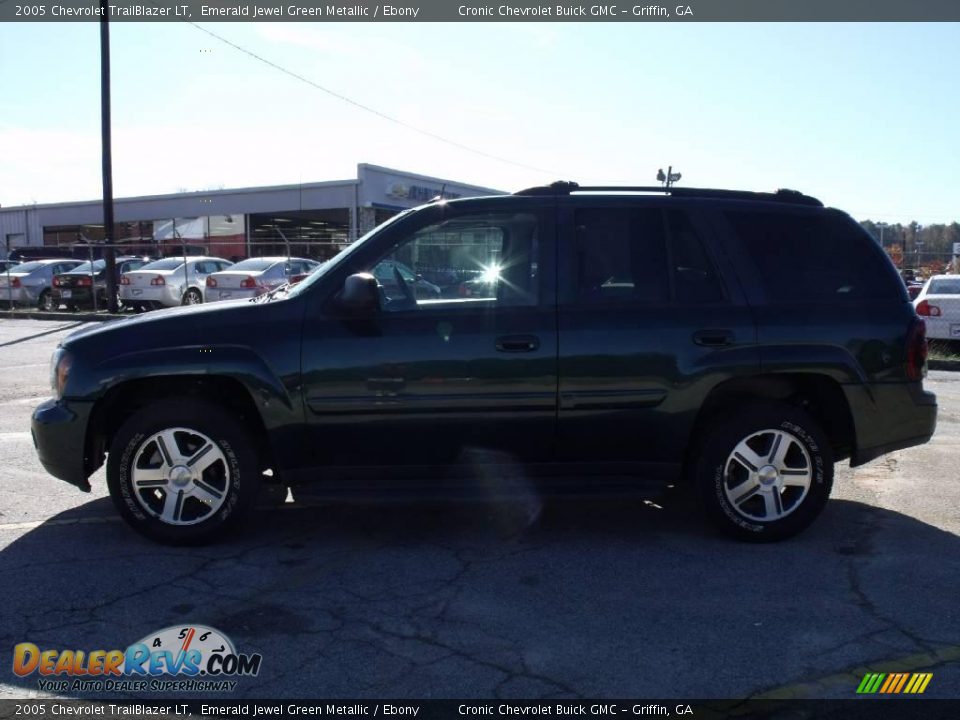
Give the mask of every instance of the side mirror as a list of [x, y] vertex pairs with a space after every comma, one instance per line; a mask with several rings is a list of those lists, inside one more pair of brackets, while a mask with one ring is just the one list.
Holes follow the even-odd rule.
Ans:
[[347, 277], [338, 299], [338, 307], [354, 315], [372, 315], [380, 309], [380, 293], [377, 281], [371, 273], [357, 273]]

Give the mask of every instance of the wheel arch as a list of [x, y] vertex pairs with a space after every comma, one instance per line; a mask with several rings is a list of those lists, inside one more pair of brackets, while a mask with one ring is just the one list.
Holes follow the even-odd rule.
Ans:
[[94, 405], [87, 428], [85, 457], [88, 464], [86, 471], [88, 475], [95, 471], [103, 462], [105, 454], [113, 437], [127, 419], [140, 409], [157, 401], [174, 397], [185, 397], [208, 400], [226, 409], [246, 427], [255, 443], [255, 448], [263, 469], [275, 467], [275, 458], [267, 429], [250, 389], [237, 378], [224, 375], [170, 375], [130, 379], [111, 387]]
[[819, 373], [776, 373], [734, 378], [721, 383], [713, 388], [702, 405], [694, 422], [689, 447], [696, 447], [712, 422], [726, 411], [748, 402], [764, 401], [783, 402], [799, 407], [811, 415], [823, 430], [831, 444], [834, 460], [839, 461], [850, 457], [855, 448], [856, 438], [853, 416], [846, 396], [839, 382], [835, 379]]

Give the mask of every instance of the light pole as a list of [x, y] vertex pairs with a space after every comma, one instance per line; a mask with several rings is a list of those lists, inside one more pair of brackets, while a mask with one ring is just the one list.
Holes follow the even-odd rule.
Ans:
[[879, 241], [881, 248], [884, 247], [883, 234], [884, 236], [884, 230], [889, 224], [881, 221], [874, 224], [880, 229], [880, 234]]
[[115, 273], [115, 255], [113, 246], [114, 224], [112, 176], [111, 124], [109, 25], [108, 7], [107, 0], [100, 0], [101, 96], [102, 164], [104, 237], [104, 250], [107, 296], [108, 311], [115, 314], [118, 310], [116, 278]]

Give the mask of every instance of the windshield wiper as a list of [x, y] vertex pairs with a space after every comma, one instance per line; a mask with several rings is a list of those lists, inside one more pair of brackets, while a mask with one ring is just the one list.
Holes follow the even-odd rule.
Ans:
[[292, 286], [289, 282], [287, 282], [271, 290], [264, 294], [251, 299], [252, 302], [267, 302], [275, 298], [281, 293], [286, 294]]

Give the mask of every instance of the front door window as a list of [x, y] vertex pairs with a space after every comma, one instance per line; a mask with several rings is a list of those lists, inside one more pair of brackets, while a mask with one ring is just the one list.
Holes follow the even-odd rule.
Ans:
[[537, 304], [537, 256], [538, 228], [536, 216], [530, 213], [489, 213], [448, 219], [422, 229], [398, 243], [367, 268], [377, 280], [380, 287], [382, 309], [387, 312], [415, 311], [426, 308], [465, 306], [471, 304], [491, 306], [528, 306]]

